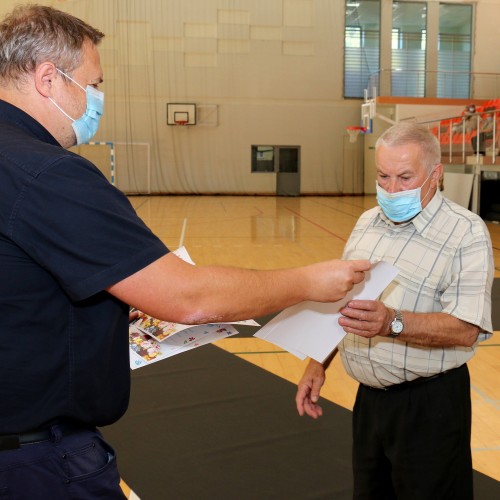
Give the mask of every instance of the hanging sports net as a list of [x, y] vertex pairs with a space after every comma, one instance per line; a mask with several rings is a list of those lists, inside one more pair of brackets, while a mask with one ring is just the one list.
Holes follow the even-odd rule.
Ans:
[[358, 126], [348, 126], [346, 129], [349, 135], [349, 141], [353, 143], [356, 142], [358, 137], [360, 133], [364, 133], [368, 130], [364, 127]]

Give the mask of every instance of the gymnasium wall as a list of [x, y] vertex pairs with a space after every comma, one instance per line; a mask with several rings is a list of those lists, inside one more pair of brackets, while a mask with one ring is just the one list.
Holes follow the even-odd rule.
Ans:
[[[344, 0], [54, 0], [40, 2], [70, 12], [104, 31], [107, 35], [100, 48], [101, 60], [104, 71], [105, 113], [96, 141], [117, 143], [115, 162], [117, 186], [127, 192], [190, 193], [273, 194], [276, 190], [276, 178], [274, 173], [251, 173], [251, 145], [301, 145], [301, 192], [322, 194], [363, 192], [362, 159], [347, 140], [345, 126], [359, 124], [360, 100], [343, 100]], [[476, 29], [474, 71], [498, 71], [498, 57], [490, 48], [499, 45], [500, 31], [487, 20], [500, 19], [499, 0], [479, 0], [476, 17], [489, 26], [488, 32]], [[166, 125], [166, 104], [175, 102], [198, 104], [198, 125], [175, 127]], [[3, 0], [0, 4], [1, 16], [19, 2]], [[106, 152], [102, 152], [100, 167], [106, 169]]]
[[[239, 1], [199, 0], [141, 1], [121, 0], [109, 16], [105, 6], [98, 5], [107, 21], [103, 27], [108, 35], [101, 47], [107, 94], [112, 94], [111, 102], [107, 101], [106, 119], [99, 137], [118, 141], [151, 143], [151, 191], [165, 193], [276, 193], [276, 175], [272, 173], [251, 173], [251, 145], [301, 145], [301, 193], [338, 193], [343, 191], [343, 145], [346, 125], [359, 123], [359, 102], [342, 101], [343, 27], [343, 2], [308, 0], [243, 0]], [[197, 126], [175, 127], [166, 125], [166, 106], [168, 102], [197, 103], [199, 120]], [[132, 170], [123, 171], [117, 154], [117, 185], [126, 191], [133, 192], [142, 188], [134, 184], [135, 170], [145, 168], [142, 164], [131, 164]]]

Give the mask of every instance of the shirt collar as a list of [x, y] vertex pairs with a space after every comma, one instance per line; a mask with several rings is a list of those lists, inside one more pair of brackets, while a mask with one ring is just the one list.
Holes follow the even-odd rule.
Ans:
[[379, 219], [388, 225], [395, 229], [400, 228], [405, 228], [410, 225], [414, 226], [417, 232], [422, 233], [429, 223], [440, 209], [443, 199], [441, 192], [440, 193], [439, 187], [433, 197], [422, 211], [409, 221], [398, 224], [396, 224], [386, 216], [379, 206]]
[[42, 126], [39, 122], [19, 108], [7, 102], [0, 99], [0, 123], [5, 123], [11, 126], [21, 128], [26, 132], [44, 142], [55, 145], [60, 146], [54, 137], [50, 134], [46, 128]]

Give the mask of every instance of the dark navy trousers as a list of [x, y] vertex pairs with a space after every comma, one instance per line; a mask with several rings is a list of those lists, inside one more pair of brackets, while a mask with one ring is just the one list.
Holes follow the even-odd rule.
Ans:
[[98, 430], [84, 430], [63, 437], [59, 427], [55, 424], [51, 429], [51, 439], [32, 444], [24, 444], [18, 449], [0, 451], [0, 499], [17, 500], [122, 500], [126, 498], [119, 485], [120, 480], [114, 450], [102, 437]]

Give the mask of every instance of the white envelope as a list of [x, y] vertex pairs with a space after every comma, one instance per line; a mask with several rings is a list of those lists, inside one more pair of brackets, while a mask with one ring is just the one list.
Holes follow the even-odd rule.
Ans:
[[351, 300], [375, 300], [396, 276], [399, 272], [395, 267], [382, 261], [373, 265], [370, 271], [366, 272], [364, 281], [354, 286], [352, 290], [341, 300], [333, 303], [322, 303], [309, 301], [298, 304], [282, 311], [253, 335], [270, 342], [288, 351], [300, 359], [311, 358], [321, 363], [325, 361], [346, 334], [338, 322], [341, 315], [338, 311]]

